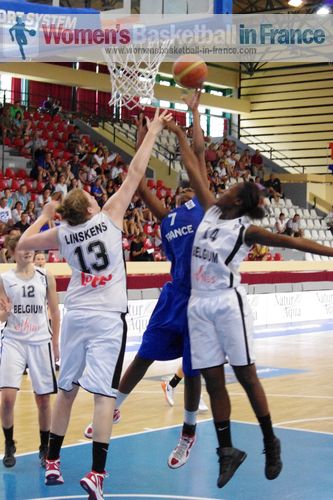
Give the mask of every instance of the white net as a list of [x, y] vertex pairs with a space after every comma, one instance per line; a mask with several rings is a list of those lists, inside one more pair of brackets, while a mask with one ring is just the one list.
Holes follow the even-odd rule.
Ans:
[[154, 87], [159, 67], [172, 41], [172, 40], [145, 41], [145, 43], [133, 45], [130, 47], [121, 47], [106, 51], [104, 48], [104, 56], [109, 69], [112, 89], [112, 96], [109, 105], [116, 105], [121, 104], [129, 109], [134, 109], [137, 105], [137, 98], [143, 98], [154, 99]]

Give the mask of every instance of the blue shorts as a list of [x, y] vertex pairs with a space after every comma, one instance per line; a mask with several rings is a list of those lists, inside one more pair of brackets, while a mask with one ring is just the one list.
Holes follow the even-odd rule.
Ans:
[[171, 283], [167, 283], [163, 288], [146, 330], [143, 335], [142, 343], [137, 354], [143, 359], [164, 361], [176, 359], [182, 356], [183, 360], [183, 371], [186, 376], [195, 376], [200, 374], [199, 370], [192, 370], [187, 313], [187, 309], [189, 298], [189, 294], [179, 290]]

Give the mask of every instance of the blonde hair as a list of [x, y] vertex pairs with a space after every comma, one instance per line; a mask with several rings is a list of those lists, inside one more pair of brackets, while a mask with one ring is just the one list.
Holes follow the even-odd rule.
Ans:
[[4, 242], [4, 246], [8, 251], [11, 255], [14, 255], [15, 250], [19, 241], [21, 237], [21, 235], [17, 235], [13, 236], [8, 236], [6, 237]]
[[77, 188], [72, 190], [68, 193], [60, 206], [56, 211], [61, 215], [63, 219], [67, 221], [69, 225], [74, 226], [78, 225], [85, 222], [88, 218], [88, 209], [90, 205], [88, 199], [84, 193], [82, 189]]

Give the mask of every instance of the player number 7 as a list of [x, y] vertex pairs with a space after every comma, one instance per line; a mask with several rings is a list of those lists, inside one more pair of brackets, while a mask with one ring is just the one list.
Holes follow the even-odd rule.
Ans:
[[175, 212], [173, 213], [168, 214], [168, 216], [171, 220], [170, 226], [173, 226], [175, 222], [175, 220], [177, 213]]

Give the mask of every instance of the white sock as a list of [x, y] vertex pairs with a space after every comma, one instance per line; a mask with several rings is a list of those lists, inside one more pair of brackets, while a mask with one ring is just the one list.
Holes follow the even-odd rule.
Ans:
[[116, 401], [115, 408], [119, 409], [123, 402], [125, 401], [129, 394], [121, 393], [123, 392], [118, 391], [118, 393]]
[[197, 413], [195, 410], [194, 412], [190, 411], [184, 410], [184, 422], [189, 425], [195, 425], [196, 423], [196, 419]]

